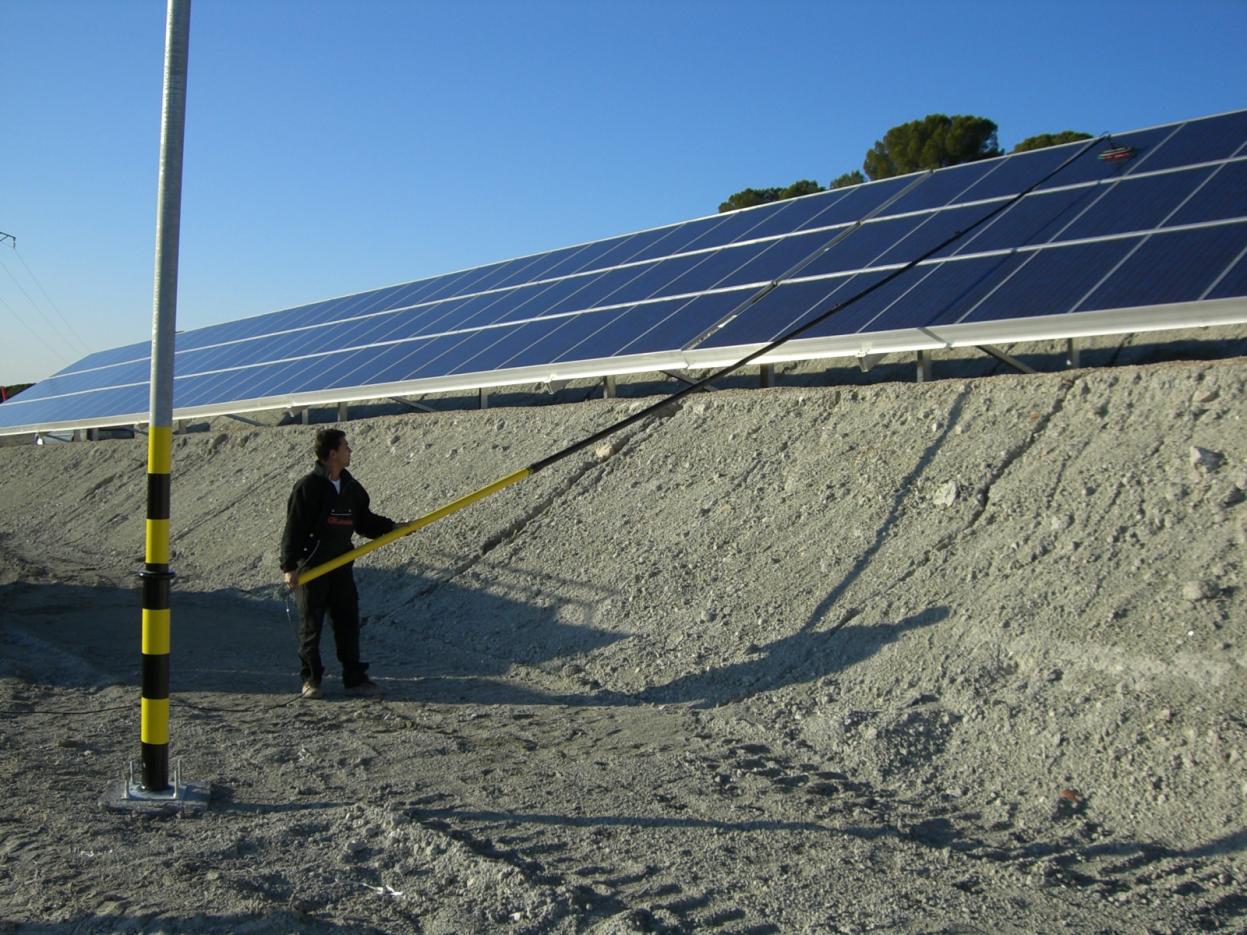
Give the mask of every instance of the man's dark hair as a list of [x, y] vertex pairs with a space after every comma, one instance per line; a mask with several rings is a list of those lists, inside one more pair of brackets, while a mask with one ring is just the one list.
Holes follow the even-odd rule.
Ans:
[[315, 453], [318, 461], [325, 462], [332, 451], [337, 450], [345, 437], [345, 432], [335, 428], [321, 429], [317, 431], [315, 446]]

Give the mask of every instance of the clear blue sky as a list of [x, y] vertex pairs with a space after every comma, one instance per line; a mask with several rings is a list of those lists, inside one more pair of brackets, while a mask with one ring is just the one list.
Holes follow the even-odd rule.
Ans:
[[[350, 0], [196, 0], [192, 11], [178, 324], [185, 329], [716, 212], [720, 200], [742, 188], [830, 178], [860, 166], [865, 152], [890, 126], [935, 112], [983, 115], [997, 122], [1002, 147], [1038, 132], [1123, 130], [1247, 107], [1247, 0], [827, 2], [671, 0]], [[17, 236], [17, 251], [0, 244], [0, 384], [39, 380], [90, 351], [149, 339], [165, 6], [157, 0], [0, 0], [0, 230]]]

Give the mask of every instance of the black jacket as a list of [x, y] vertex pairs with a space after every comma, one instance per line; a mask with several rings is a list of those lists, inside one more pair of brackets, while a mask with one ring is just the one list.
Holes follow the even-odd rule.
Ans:
[[355, 531], [369, 538], [376, 538], [396, 528], [393, 520], [371, 512], [369, 496], [361, 484], [345, 469], [340, 474], [340, 492], [335, 489], [323, 464], [317, 463], [313, 470], [297, 482], [288, 500], [286, 521], [281, 544], [281, 568], [283, 572], [295, 570], [302, 565], [318, 565], [353, 549], [352, 537]]

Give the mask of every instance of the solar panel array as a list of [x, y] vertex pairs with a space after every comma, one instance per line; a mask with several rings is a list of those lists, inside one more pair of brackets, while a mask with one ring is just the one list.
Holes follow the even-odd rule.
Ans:
[[[685, 367], [710, 367], [731, 362], [912, 263], [958, 231], [970, 231], [780, 349], [770, 360], [812, 358], [1247, 321], [1247, 110], [1115, 135], [1111, 140], [1070, 144], [846, 188], [597, 241], [180, 333], [175, 346], [175, 417]], [[151, 346], [145, 342], [90, 355], [0, 406], [0, 433], [145, 421]], [[1059, 171], [1021, 199], [1016, 197], [1059, 167]], [[1103, 158], [1109, 149], [1128, 151], [1128, 158]]]

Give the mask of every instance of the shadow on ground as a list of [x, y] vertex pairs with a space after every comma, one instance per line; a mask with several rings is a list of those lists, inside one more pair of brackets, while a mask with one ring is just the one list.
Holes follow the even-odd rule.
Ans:
[[[559, 660], [598, 651], [625, 637], [587, 625], [559, 621], [557, 607], [545, 607], [443, 583], [437, 586], [439, 615], [453, 607], [453, 618], [421, 629], [417, 601], [411, 618], [363, 628], [363, 653], [388, 700], [447, 703], [593, 705], [675, 703], [714, 706], [841, 671], [869, 657], [910, 630], [933, 625], [949, 616], [946, 607], [933, 607], [896, 623], [798, 632], [759, 648], [753, 657], [705, 672], [694, 673], [629, 696], [584, 685], [559, 693], [526, 686], [513, 676], [516, 665], [559, 669]], [[0, 587], [0, 605], [8, 607], [0, 627], [6, 650], [0, 673], [31, 683], [94, 689], [109, 685], [139, 686], [141, 659], [141, 599], [137, 588], [19, 583]], [[298, 691], [295, 619], [281, 603], [222, 592], [174, 594], [170, 668], [173, 694], [292, 695]], [[370, 571], [361, 583], [366, 608], [370, 588], [421, 589], [430, 583], [402, 572]], [[328, 669], [324, 693], [329, 701], [345, 697], [337, 680], [332, 635], [327, 625], [321, 647]]]

